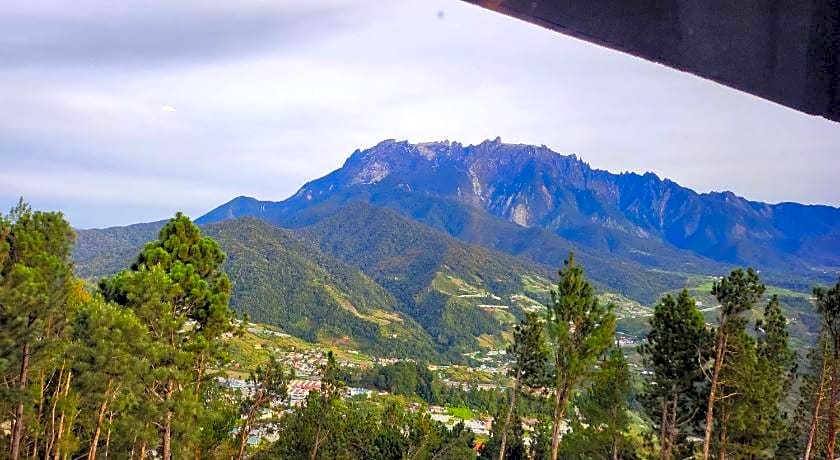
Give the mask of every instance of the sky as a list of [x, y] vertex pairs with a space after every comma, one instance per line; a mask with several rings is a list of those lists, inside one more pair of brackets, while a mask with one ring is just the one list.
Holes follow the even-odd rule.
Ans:
[[304, 183], [340, 167], [351, 152], [390, 138], [415, 142], [445, 140], [475, 143], [500, 136], [504, 142], [543, 144], [562, 154], [576, 153], [594, 167], [611, 171], [654, 172], [700, 192], [729, 190], [753, 200], [771, 202], [792, 201], [840, 206], [840, 125], [666, 67], [552, 32], [457, 0], [97, 0], [3, 0], [0, 7], [0, 208], [7, 211], [22, 195], [37, 209], [62, 210], [76, 228], [112, 226], [163, 219], [180, 210], [195, 218], [239, 194], [266, 200], [284, 200]]

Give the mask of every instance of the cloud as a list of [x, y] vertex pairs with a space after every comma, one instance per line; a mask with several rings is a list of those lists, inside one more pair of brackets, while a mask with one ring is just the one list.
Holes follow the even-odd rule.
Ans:
[[177, 110], [174, 106], [170, 105], [162, 105], [160, 108], [161, 111], [168, 112], [174, 112]]
[[117, 2], [98, 0], [77, 0], [70, 5], [60, 0], [9, 0], [0, 4], [0, 67], [10, 68], [34, 66], [39, 67], [73, 66], [80, 67], [127, 65], [138, 67], [163, 64], [186, 65], [211, 59], [240, 58], [274, 48], [286, 48], [310, 41], [322, 39], [341, 30], [359, 9], [351, 9], [351, 0], [328, 1], [324, 0], [288, 1], [234, 0], [121, 0]]
[[455, 0], [405, 0], [393, 3], [368, 0], [148, 0], [79, 0], [70, 8], [57, 0], [8, 0], [0, 3], [0, 153], [6, 169], [0, 173], [0, 209], [10, 206], [19, 194], [33, 197], [37, 204], [65, 209], [76, 226], [116, 225], [162, 218], [179, 209], [197, 215], [239, 194], [277, 200], [293, 194], [303, 183], [339, 167], [353, 150], [390, 138], [423, 141], [446, 139], [472, 143], [501, 136], [505, 141], [544, 144], [561, 153], [577, 153], [596, 167], [617, 171], [652, 171], [700, 191], [731, 189], [754, 200], [840, 203], [836, 146], [840, 144], [840, 126], [671, 69], [573, 39]]

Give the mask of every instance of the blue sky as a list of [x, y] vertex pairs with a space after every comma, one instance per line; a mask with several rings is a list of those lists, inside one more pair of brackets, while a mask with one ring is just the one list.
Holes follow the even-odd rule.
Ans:
[[280, 201], [306, 182], [339, 167], [351, 152], [391, 137], [415, 142], [450, 139], [472, 144], [500, 135], [505, 142], [544, 144], [561, 153], [576, 153], [595, 167], [614, 171], [651, 171], [699, 191], [731, 190], [750, 199], [772, 202], [791, 201], [840, 205], [840, 124], [809, 116], [693, 76], [571, 38], [455, 0], [178, 0], [76, 0], [7, 0], [0, 3], [0, 197], [0, 209], [7, 209], [22, 195], [40, 209], [63, 209], [75, 227], [99, 227], [162, 219], [180, 209], [195, 217], [239, 194]]

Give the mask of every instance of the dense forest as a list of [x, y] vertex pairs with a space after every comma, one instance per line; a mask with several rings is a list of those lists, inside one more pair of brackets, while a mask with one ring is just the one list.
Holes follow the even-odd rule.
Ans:
[[[236, 319], [230, 304], [234, 286], [223, 269], [227, 257], [218, 244], [184, 215], [176, 214], [124, 269], [93, 284], [75, 277], [71, 260], [74, 232], [61, 213], [34, 211], [22, 201], [7, 215], [0, 216], [0, 392], [2, 447], [10, 458], [94, 458], [421, 459], [557, 459], [648, 458], [677, 459], [834, 458], [837, 435], [838, 361], [840, 354], [840, 284], [813, 289], [813, 300], [822, 321], [821, 336], [804, 357], [796, 354], [790, 343], [788, 323], [778, 302], [753, 269], [737, 269], [713, 283], [710, 294], [719, 302], [715, 324], [708, 324], [688, 291], [663, 296], [649, 318], [649, 332], [637, 349], [644, 371], [635, 374], [616, 338], [615, 306], [601, 301], [573, 254], [567, 257], [543, 312], [524, 315], [513, 328], [507, 386], [503, 392], [445, 387], [425, 363], [408, 361], [367, 369], [343, 370], [330, 352], [320, 371], [320, 391], [312, 391], [301, 404], [289, 405], [289, 386], [294, 374], [273, 358], [248, 372], [248, 392], [225, 384], [225, 363], [230, 360], [229, 339], [241, 335], [248, 322]], [[430, 405], [466, 405], [495, 415], [489, 435], [480, 438], [460, 423], [450, 428], [434, 420], [426, 409]], [[348, 384], [388, 391], [389, 397], [347, 397]], [[250, 444], [252, 432], [272, 431], [271, 441]], [[363, 286], [371, 297], [389, 295]], [[293, 273], [306, 267], [287, 267]]]

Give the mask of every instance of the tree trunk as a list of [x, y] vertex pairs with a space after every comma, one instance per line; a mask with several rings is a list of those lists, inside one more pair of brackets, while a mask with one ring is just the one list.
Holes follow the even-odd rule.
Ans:
[[510, 402], [506, 415], [504, 424], [502, 430], [499, 455], [499, 460], [504, 460], [506, 446], [507, 436], [516, 402], [519, 389], [519, 382], [521, 377], [521, 373], [519, 370], [515, 379]]
[[111, 382], [109, 381], [107, 389], [98, 412], [97, 422], [90, 446], [88, 456], [88, 460], [94, 460], [96, 457], [98, 443], [101, 432], [101, 428], [104, 420], [107, 409], [107, 405], [109, 397], [108, 394], [110, 390]]
[[831, 379], [830, 398], [828, 409], [827, 436], [828, 437], [826, 451], [828, 459], [834, 459], [835, 444], [837, 431], [836, 426], [837, 385], [837, 372], [838, 344], [835, 342], [830, 368]]
[[612, 460], [619, 460], [618, 438], [617, 438], [614, 433], [613, 437], [611, 449], [612, 449]]
[[20, 456], [21, 446], [23, 436], [24, 424], [24, 408], [23, 395], [26, 389], [27, 376], [29, 368], [29, 343], [25, 342], [22, 346], [21, 354], [22, 358], [19, 376], [18, 388], [21, 400], [18, 403], [15, 410], [14, 423], [10, 448], [10, 460], [18, 460]]
[[[109, 415], [109, 424], [107, 433], [106, 437], [105, 450], [105, 458], [108, 459], [109, 457], [110, 445], [113, 422], [114, 411], [111, 411]], [[132, 458], [133, 456], [133, 446], [132, 448]]]
[[677, 406], [679, 394], [675, 393], [673, 394], [672, 405], [670, 411], [669, 430], [667, 434], [668, 450], [668, 459], [670, 460], [673, 454], [673, 448], [676, 441], [676, 436], [678, 431], [677, 424]]
[[660, 434], [660, 460], [670, 460], [670, 445], [668, 441], [669, 427], [668, 429], [669, 422], [668, 403], [667, 399], [663, 399], [662, 404]]
[[[39, 393], [38, 412], [36, 420], [41, 422], [44, 415], [43, 413], [45, 393], [46, 388], [46, 380], [45, 375], [43, 369], [39, 373], [40, 376], [39, 381]], [[32, 451], [32, 458], [38, 458], [38, 453], [40, 446], [40, 436], [35, 436], [34, 443]]]
[[64, 377], [65, 363], [63, 362], [60, 368], [56, 385], [52, 397], [50, 413], [49, 430], [49, 435], [45, 445], [44, 458], [48, 458], [51, 457], [55, 445], [56, 431], [56, 413], [58, 401], [61, 391], [61, 383]]
[[551, 460], [557, 460], [559, 451], [560, 428], [560, 424], [565, 413], [569, 390], [570, 383], [564, 383], [561, 390], [557, 392], [555, 396], [554, 419], [554, 424], [552, 432]]
[[205, 357], [203, 349], [199, 354], [197, 369], [196, 382], [196, 397], [200, 399], [200, 393], [204, 372], [204, 365]]
[[[60, 460], [61, 445], [60, 445], [64, 432], [65, 415], [65, 411], [63, 408], [61, 414], [59, 421], [59, 426], [55, 444], [54, 460]], [[64, 384], [64, 389], [63, 396], [65, 397], [69, 396], [70, 384], [72, 376], [72, 370], [68, 370], [67, 378]], [[59, 381], [59, 385], [61, 385], [61, 381]]]
[[164, 426], [164, 430], [162, 444], [162, 456], [163, 460], [171, 460], [171, 433], [172, 417], [173, 415], [171, 410], [167, 410], [165, 417]]
[[315, 438], [313, 443], [313, 447], [310, 454], [310, 460], [317, 460], [317, 455], [321, 440], [320, 441], [321, 431], [321, 427], [320, 422], [316, 431]]
[[728, 414], [726, 410], [726, 402], [721, 407], [720, 414], [721, 418], [721, 422], [719, 427], [720, 433], [720, 444], [718, 450], [718, 460], [726, 460], [727, 456], [728, 440]]
[[817, 394], [816, 395], [812, 417], [805, 449], [803, 456], [803, 460], [810, 460], [811, 452], [815, 437], [819, 419], [819, 414], [822, 400], [824, 397], [824, 388], [826, 373], [826, 361], [824, 358], [823, 360], [820, 373], [820, 380]]
[[249, 410], [239, 435], [240, 441], [239, 452], [237, 458], [238, 460], [242, 460], [244, 456], [248, 438], [250, 433], [250, 427], [253, 422], [253, 418], [255, 413], [255, 406], [252, 406]]
[[719, 333], [712, 379], [709, 396], [707, 404], [707, 410], [705, 420], [705, 431], [702, 460], [707, 460], [709, 459], [714, 420], [714, 407], [719, 376], [723, 364], [724, 354], [724, 349], [726, 345], [726, 338], [721, 328], [724, 326], [723, 321], [719, 327]]
[[167, 405], [162, 435], [162, 460], [171, 460], [171, 432], [173, 412], [169, 405], [171, 399], [172, 387], [172, 380], [168, 379], [166, 386], [165, 404]]

